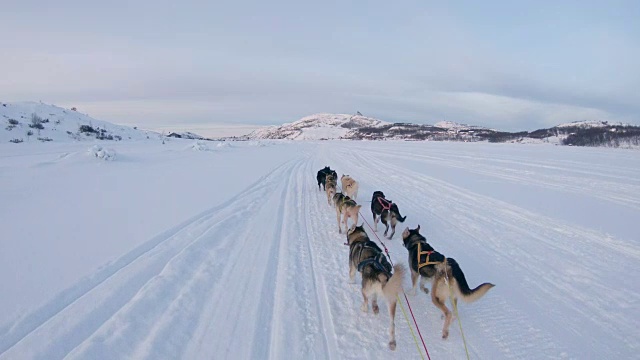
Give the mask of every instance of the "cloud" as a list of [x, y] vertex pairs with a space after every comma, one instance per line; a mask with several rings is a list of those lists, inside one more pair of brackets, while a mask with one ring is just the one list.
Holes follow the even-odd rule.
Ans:
[[[505, 17], [500, 3], [484, 5], [407, 2], [392, 6], [382, 2], [366, 7], [336, 2], [317, 6], [297, 3], [212, 5], [202, 1], [178, 7], [160, 3], [152, 7], [137, 2], [125, 11], [109, 7], [97, 8], [86, 2], [66, 1], [49, 9], [19, 3], [4, 8], [6, 16], [0, 15], [0, 31], [13, 35], [2, 39], [1, 68], [6, 70], [0, 80], [0, 97], [3, 101], [36, 100], [77, 107], [108, 121], [155, 125], [220, 122], [264, 124], [288, 122], [315, 112], [363, 113], [392, 121], [436, 122], [443, 119], [514, 130], [536, 128], [562, 122], [586, 119], [617, 120], [638, 123], [640, 108], [639, 34], [621, 21], [593, 21], [597, 13], [574, 14], [572, 9], [546, 5], [508, 5], [523, 10]], [[57, 27], [43, 21], [57, 18]], [[144, 20], [138, 15], [150, 11]]]

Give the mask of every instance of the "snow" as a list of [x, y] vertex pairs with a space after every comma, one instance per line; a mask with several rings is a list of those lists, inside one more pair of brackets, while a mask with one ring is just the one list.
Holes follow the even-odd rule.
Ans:
[[[96, 161], [88, 155], [86, 142], [0, 144], [0, 224], [4, 232], [0, 244], [0, 359], [99, 358], [420, 358], [400, 308], [396, 316], [397, 351], [387, 349], [388, 317], [384, 300], [379, 315], [361, 313], [359, 285], [348, 283], [348, 250], [337, 228], [335, 213], [314, 180], [317, 170], [328, 165], [359, 180], [363, 218], [370, 222], [367, 199], [374, 190], [383, 190], [407, 218], [394, 239], [385, 241], [394, 263], [407, 263], [407, 252], [401, 244], [400, 230], [421, 224], [422, 232], [437, 250], [458, 260], [471, 286], [487, 281], [497, 286], [474, 304], [460, 304], [460, 317], [472, 359], [609, 358], [635, 358], [640, 347], [640, 291], [638, 287], [640, 251], [636, 226], [640, 213], [640, 159], [637, 152], [619, 149], [448, 142], [261, 141], [205, 144], [225, 151], [193, 151], [194, 140], [173, 139], [163, 144], [158, 140], [108, 142], [118, 156], [115, 162]], [[440, 339], [443, 320], [427, 294], [407, 295], [432, 359], [465, 359], [461, 334], [454, 320], [448, 340]]]

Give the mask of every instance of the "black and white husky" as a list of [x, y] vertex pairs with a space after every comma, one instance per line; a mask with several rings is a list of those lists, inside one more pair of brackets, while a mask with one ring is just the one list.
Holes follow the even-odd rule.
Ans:
[[414, 295], [416, 291], [416, 280], [420, 277], [420, 288], [426, 293], [430, 292], [424, 285], [425, 280], [432, 280], [431, 296], [433, 304], [443, 312], [445, 320], [441, 336], [446, 339], [449, 334], [449, 327], [452, 319], [452, 315], [445, 303], [450, 296], [453, 300], [453, 306], [457, 306], [457, 299], [461, 298], [465, 303], [470, 303], [479, 299], [495, 286], [490, 283], [484, 283], [473, 289], [470, 288], [463, 272], [455, 259], [446, 257], [432, 248], [428, 243], [425, 237], [420, 234], [420, 226], [413, 230], [406, 228], [402, 234], [404, 247], [408, 250], [408, 258]]
[[392, 232], [388, 239], [391, 239], [394, 235], [397, 222], [404, 222], [407, 216], [402, 217], [396, 204], [386, 199], [384, 193], [381, 191], [375, 191], [373, 194], [371, 204], [371, 209], [375, 226], [375, 231], [377, 231], [378, 220], [379, 222], [381, 220], [386, 227], [384, 234], [385, 237], [389, 229], [389, 223], [391, 226]]

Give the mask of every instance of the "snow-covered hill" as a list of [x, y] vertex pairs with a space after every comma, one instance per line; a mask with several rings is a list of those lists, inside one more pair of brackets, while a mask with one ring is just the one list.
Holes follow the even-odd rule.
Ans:
[[74, 110], [66, 109], [52, 105], [34, 102], [18, 102], [14, 103], [0, 103], [0, 143], [12, 142], [16, 143], [25, 142], [43, 142], [52, 141], [59, 142], [85, 140], [137, 140], [151, 138], [157, 138], [159, 134], [152, 132], [139, 130], [121, 125], [117, 125], [104, 121], [98, 120]]
[[277, 139], [312, 140], [349, 139], [353, 140], [368, 139], [399, 139], [422, 140], [426, 139], [443, 140], [470, 140], [473, 134], [484, 132], [491, 133], [495, 131], [486, 128], [447, 121], [442, 121], [432, 125], [405, 123], [392, 123], [374, 118], [362, 116], [359, 112], [357, 115], [339, 114], [317, 114], [305, 117], [298, 121], [278, 126], [272, 126], [256, 130], [245, 137], [249, 139]]
[[323, 113], [305, 117], [292, 123], [287, 123], [280, 126], [272, 126], [256, 130], [249, 134], [247, 138], [254, 139], [284, 139], [307, 140], [338, 139], [344, 138], [355, 129], [367, 127], [376, 127], [390, 124], [390, 123], [377, 119], [360, 115], [338, 114], [329, 114]]

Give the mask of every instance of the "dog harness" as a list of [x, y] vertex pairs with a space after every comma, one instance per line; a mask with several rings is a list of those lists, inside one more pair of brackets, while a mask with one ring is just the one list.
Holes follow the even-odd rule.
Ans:
[[357, 271], [362, 272], [365, 266], [370, 265], [372, 265], [374, 268], [383, 273], [384, 273], [389, 279], [392, 275], [386, 267], [382, 264], [381, 260], [384, 255], [380, 252], [379, 254], [374, 257], [366, 259], [360, 262], [357, 266]]
[[357, 270], [361, 273], [366, 265], [372, 265], [376, 270], [383, 272], [389, 279], [392, 275], [388, 268], [382, 263], [384, 257], [385, 261], [384, 255], [381, 251], [375, 244], [370, 245], [366, 242], [361, 244], [360, 250], [358, 254], [359, 259], [364, 249], [367, 248], [377, 251], [377, 255], [366, 259], [361, 261], [357, 266]]
[[[430, 257], [433, 252], [434, 254], [434, 251], [426, 251], [422, 252], [421, 249], [421, 243], [418, 243], [417, 259], [418, 269], [418, 270], [425, 266], [438, 264], [442, 263], [447, 260], [446, 259], [442, 261], [430, 261]], [[425, 262], [420, 263], [421, 255], [423, 255], [426, 254], [427, 256], [425, 260]], [[436, 254], [442, 255], [440, 254], [436, 252]]]
[[393, 203], [380, 196], [377, 197], [378, 201], [383, 208], [383, 210], [390, 210]]

